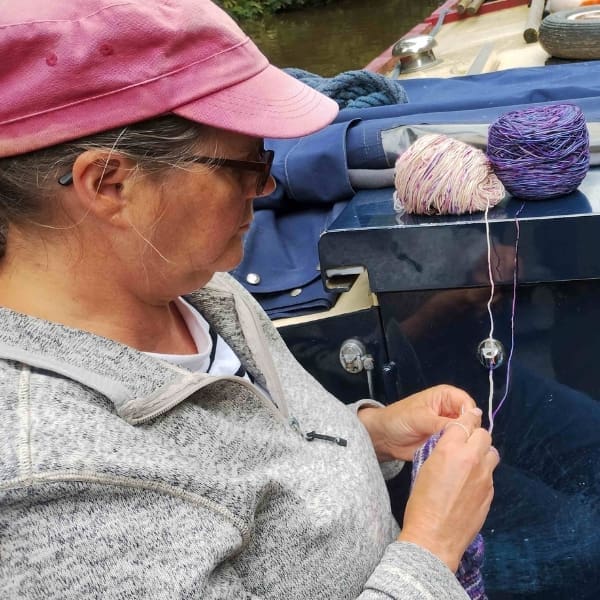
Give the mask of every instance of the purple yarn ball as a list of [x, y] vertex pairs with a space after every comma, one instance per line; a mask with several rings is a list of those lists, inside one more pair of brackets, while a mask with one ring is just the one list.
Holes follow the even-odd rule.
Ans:
[[570, 194], [580, 185], [588, 171], [590, 158], [588, 130], [582, 110], [574, 104], [554, 104], [528, 108], [502, 114], [489, 128], [487, 154], [497, 176], [512, 195], [527, 200], [541, 200]]

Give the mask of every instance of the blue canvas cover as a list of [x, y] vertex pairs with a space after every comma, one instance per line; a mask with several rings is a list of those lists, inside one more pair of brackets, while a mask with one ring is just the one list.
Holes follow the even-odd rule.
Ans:
[[408, 93], [409, 103], [359, 109], [343, 109], [332, 125], [312, 135], [292, 140], [266, 140], [266, 146], [275, 150], [274, 175], [279, 186], [272, 195], [256, 200], [255, 220], [245, 242], [245, 258], [233, 274], [262, 304], [272, 318], [291, 316], [329, 308], [336, 297], [323, 289], [320, 276], [317, 244], [319, 236], [336, 217], [359, 189], [354, 173], [368, 187], [390, 185], [395, 156], [389, 147], [390, 134], [407, 125], [488, 124], [506, 112], [529, 106], [571, 101], [581, 107], [588, 122], [600, 122], [600, 60], [534, 68], [514, 69], [494, 73], [452, 78], [423, 78], [404, 80], [400, 83]]

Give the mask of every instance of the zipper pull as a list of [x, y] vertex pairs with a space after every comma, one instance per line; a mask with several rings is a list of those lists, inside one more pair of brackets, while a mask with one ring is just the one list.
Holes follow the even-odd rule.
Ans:
[[347, 447], [347, 440], [343, 438], [339, 437], [330, 436], [322, 434], [317, 433], [314, 431], [305, 433], [305, 439], [308, 441], [312, 441], [316, 439], [333, 442], [340, 446]]

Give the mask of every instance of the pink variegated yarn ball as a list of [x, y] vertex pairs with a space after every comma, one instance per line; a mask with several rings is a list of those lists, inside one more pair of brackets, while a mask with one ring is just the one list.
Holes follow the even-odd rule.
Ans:
[[395, 210], [409, 213], [429, 215], [460, 214], [483, 211], [496, 205], [506, 196], [504, 186], [494, 173], [491, 164], [484, 152], [465, 143], [441, 134], [429, 134], [421, 137], [410, 146], [397, 160], [395, 166], [395, 182], [394, 205]]

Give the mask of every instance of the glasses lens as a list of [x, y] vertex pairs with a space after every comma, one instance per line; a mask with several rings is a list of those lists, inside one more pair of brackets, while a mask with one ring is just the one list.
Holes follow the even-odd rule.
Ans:
[[269, 179], [273, 160], [274, 156], [274, 151], [270, 150], [263, 150], [262, 157], [262, 162], [264, 162], [264, 169], [259, 175], [257, 179], [256, 195], [261, 196]]

